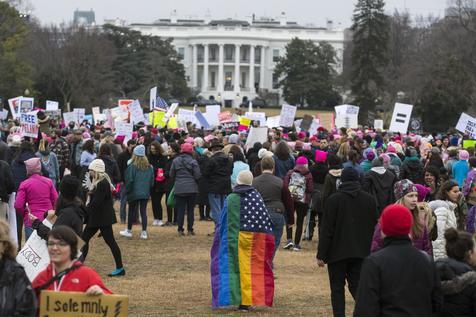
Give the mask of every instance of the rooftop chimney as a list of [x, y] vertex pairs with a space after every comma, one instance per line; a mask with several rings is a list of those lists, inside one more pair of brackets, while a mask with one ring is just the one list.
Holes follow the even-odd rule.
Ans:
[[280, 26], [286, 26], [287, 24], [286, 14], [283, 10], [283, 12], [281, 12], [280, 21]]
[[171, 13], [171, 23], [176, 24], [177, 22], [177, 11], [175, 8]]

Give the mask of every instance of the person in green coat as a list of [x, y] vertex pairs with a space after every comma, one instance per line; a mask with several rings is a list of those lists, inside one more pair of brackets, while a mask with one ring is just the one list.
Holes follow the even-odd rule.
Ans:
[[150, 164], [145, 154], [145, 149], [144, 145], [139, 145], [134, 148], [132, 157], [125, 173], [125, 187], [127, 195], [127, 199], [129, 204], [128, 222], [127, 229], [120, 231], [120, 235], [131, 238], [132, 236], [132, 225], [137, 216], [137, 214], [139, 208], [142, 221], [142, 230], [140, 235], [140, 239], [148, 239], [147, 228], [147, 203], [151, 193], [151, 190], [154, 184], [154, 175], [153, 168]]

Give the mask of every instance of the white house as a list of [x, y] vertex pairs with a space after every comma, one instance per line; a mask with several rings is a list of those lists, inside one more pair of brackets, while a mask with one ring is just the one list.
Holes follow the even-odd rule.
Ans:
[[173, 43], [182, 59], [185, 68], [188, 86], [200, 90], [200, 95], [207, 99], [212, 96], [217, 100], [228, 106], [238, 106], [246, 96], [248, 100], [254, 99], [261, 91], [280, 92], [276, 85], [278, 79], [273, 75], [277, 57], [285, 55], [285, 46], [293, 38], [297, 37], [304, 40], [311, 40], [317, 43], [325, 41], [331, 44], [336, 50], [338, 63], [334, 66], [338, 73], [342, 72], [342, 60], [344, 45], [344, 30], [340, 28], [334, 28], [331, 21], [325, 28], [299, 25], [295, 22], [288, 22], [284, 11], [279, 20], [262, 18], [258, 19], [251, 17], [248, 21], [231, 19], [219, 20], [203, 19], [178, 19], [174, 11], [170, 19], [160, 19], [151, 24], [133, 23], [127, 27], [147, 34], [168, 38], [173, 38]]

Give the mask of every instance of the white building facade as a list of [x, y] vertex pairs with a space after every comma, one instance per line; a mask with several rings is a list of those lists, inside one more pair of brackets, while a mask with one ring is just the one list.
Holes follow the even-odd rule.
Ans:
[[238, 106], [244, 100], [252, 100], [263, 92], [281, 93], [277, 86], [278, 79], [274, 74], [274, 70], [278, 57], [285, 55], [285, 46], [295, 37], [305, 40], [311, 40], [317, 44], [323, 41], [330, 43], [334, 48], [337, 54], [337, 61], [335, 68], [338, 73], [342, 73], [342, 61], [344, 45], [344, 29], [334, 29], [331, 22], [326, 28], [321, 28], [301, 26], [293, 22], [287, 22], [284, 13], [279, 21], [269, 19], [244, 21], [234, 20], [181, 20], [174, 17], [170, 19], [162, 19], [152, 24], [130, 24], [129, 28], [148, 34], [165, 38], [173, 38], [173, 43], [185, 67], [187, 82], [189, 86], [197, 91], [205, 100], [211, 97], [228, 106]]

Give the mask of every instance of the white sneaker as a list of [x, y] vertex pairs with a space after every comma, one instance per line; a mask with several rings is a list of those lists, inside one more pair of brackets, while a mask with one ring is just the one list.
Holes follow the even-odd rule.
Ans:
[[132, 231], [127, 229], [123, 229], [125, 230], [120, 231], [120, 235], [125, 237], [132, 238]]
[[152, 226], [159, 226], [159, 222], [161, 221], [158, 220], [154, 220], [152, 224]]
[[144, 239], [144, 240], [148, 239], [148, 236], [147, 231], [142, 231], [140, 235], [140, 239]]
[[164, 226], [164, 224], [162, 220], [158, 220], [157, 225], [160, 226]]

